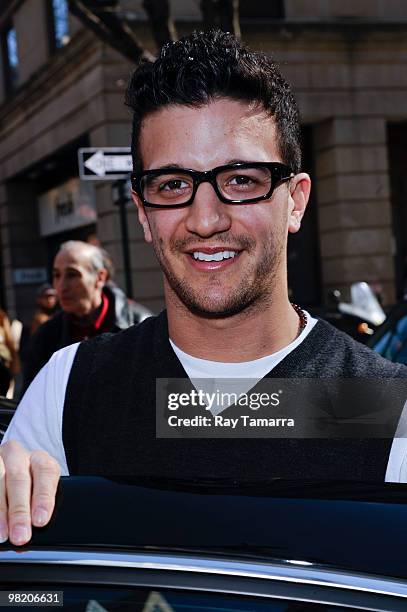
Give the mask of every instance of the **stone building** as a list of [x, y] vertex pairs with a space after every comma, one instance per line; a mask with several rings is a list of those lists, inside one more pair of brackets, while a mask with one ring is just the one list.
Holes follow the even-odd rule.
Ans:
[[[242, 39], [252, 47], [270, 52], [279, 61], [299, 100], [304, 128], [304, 166], [315, 178], [312, 200], [302, 231], [290, 239], [289, 252], [290, 282], [293, 298], [305, 306], [321, 304], [332, 287], [347, 291], [353, 281], [364, 280], [381, 285], [387, 305], [402, 295], [407, 257], [407, 31], [407, 9], [405, 0], [240, 0]], [[124, 275], [119, 214], [112, 201], [111, 181], [79, 181], [77, 152], [80, 147], [129, 147], [130, 113], [123, 103], [123, 93], [132, 66], [66, 12], [66, 0], [9, 0], [0, 7], [0, 194], [2, 301], [10, 312], [27, 321], [32, 313], [36, 287], [49, 276], [52, 257], [61, 242], [71, 238], [86, 239], [95, 234], [114, 259], [118, 283], [124, 286]], [[150, 247], [144, 244], [133, 207], [127, 209], [134, 297], [158, 312], [163, 303], [161, 275]], [[200, 25], [199, 1], [172, 0], [172, 11], [179, 36]], [[132, 28], [148, 51], [156, 52], [140, 0], [125, 1]]]

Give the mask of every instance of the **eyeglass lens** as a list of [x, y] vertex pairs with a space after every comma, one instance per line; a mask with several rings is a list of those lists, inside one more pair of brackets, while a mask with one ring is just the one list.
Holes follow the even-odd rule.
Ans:
[[[270, 191], [272, 183], [272, 177], [271, 170], [266, 167], [251, 167], [235, 169], [230, 168], [218, 172], [216, 178], [217, 187], [224, 198], [234, 201], [243, 201], [262, 197]], [[192, 197], [194, 186], [193, 176], [181, 170], [177, 172], [166, 172], [156, 175], [146, 175], [142, 178], [141, 185], [144, 199], [151, 204], [164, 205], [173, 205], [185, 203]]]

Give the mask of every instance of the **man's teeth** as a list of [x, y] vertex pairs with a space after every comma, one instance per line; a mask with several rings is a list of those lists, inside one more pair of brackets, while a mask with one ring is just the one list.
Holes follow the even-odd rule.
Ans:
[[224, 259], [234, 258], [238, 252], [232, 251], [221, 251], [223, 252], [218, 252], [211, 254], [200, 252], [193, 252], [193, 256], [195, 260], [206, 261], [221, 261]]

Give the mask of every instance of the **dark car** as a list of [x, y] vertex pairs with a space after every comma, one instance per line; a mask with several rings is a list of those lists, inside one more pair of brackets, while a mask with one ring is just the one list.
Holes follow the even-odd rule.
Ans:
[[407, 490], [403, 485], [382, 484], [271, 481], [258, 483], [173, 481], [169, 482], [72, 477], [62, 479], [55, 514], [49, 527], [34, 530], [32, 542], [19, 550], [6, 543], [0, 547], [0, 604], [63, 605], [64, 609], [91, 612], [126, 610], [150, 612], [221, 611], [273, 611], [400, 610], [407, 610]]
[[371, 338], [368, 343], [371, 348], [389, 360], [407, 365], [407, 299], [405, 299], [394, 306], [390, 312], [385, 322], [378, 328], [376, 332]]

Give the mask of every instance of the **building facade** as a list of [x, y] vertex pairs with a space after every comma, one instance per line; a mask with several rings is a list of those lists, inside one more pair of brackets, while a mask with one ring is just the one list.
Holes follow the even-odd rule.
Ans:
[[[407, 147], [407, 8], [404, 0], [291, 0], [266, 3], [240, 0], [241, 36], [251, 47], [271, 53], [281, 65], [297, 96], [303, 120], [304, 166], [314, 177], [313, 196], [301, 232], [289, 239], [289, 282], [293, 298], [304, 306], [321, 305], [330, 289], [339, 288], [346, 295], [352, 282], [364, 280], [381, 286], [386, 305], [394, 302], [403, 292], [407, 259]], [[68, 14], [65, 0], [12, 0], [0, 9], [0, 196], [2, 299], [10, 314], [28, 322], [33, 310], [36, 287], [49, 277], [52, 259], [60, 243], [69, 239], [98, 239], [113, 257], [118, 284], [125, 285], [119, 210], [113, 204], [112, 181], [80, 181], [77, 154], [81, 147], [129, 147], [131, 114], [122, 101], [132, 65]], [[144, 244], [133, 207], [128, 205], [127, 214], [134, 297], [158, 313], [163, 305], [162, 276], [149, 245]], [[156, 50], [140, 1], [127, 1], [122, 8], [139, 40], [153, 54]], [[200, 26], [199, 2], [172, 0], [172, 11], [179, 36]]]

